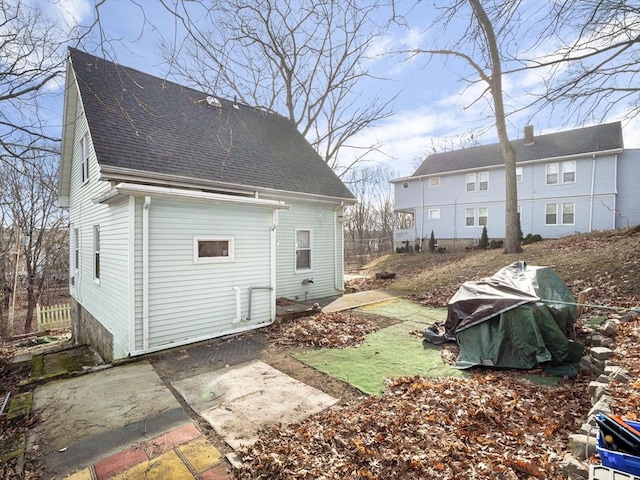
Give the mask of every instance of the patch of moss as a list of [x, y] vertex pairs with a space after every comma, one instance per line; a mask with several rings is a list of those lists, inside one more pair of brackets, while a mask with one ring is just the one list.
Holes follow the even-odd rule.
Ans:
[[3, 441], [0, 445], [0, 462], [7, 462], [7, 461], [22, 457], [24, 454], [26, 446], [26, 438], [25, 434], [22, 433], [9, 437]]
[[590, 327], [595, 327], [600, 326], [605, 322], [606, 318], [607, 317], [601, 316], [599, 317], [593, 317], [586, 320], [585, 324]]
[[6, 417], [9, 425], [14, 425], [23, 419], [28, 417], [30, 413], [33, 401], [33, 392], [28, 392], [19, 394], [12, 399]]

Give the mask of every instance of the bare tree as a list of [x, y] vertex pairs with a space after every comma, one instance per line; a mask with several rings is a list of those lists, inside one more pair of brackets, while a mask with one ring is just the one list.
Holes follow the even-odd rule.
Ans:
[[[509, 29], [520, 2], [495, 0], [488, 2], [491, 8], [488, 15], [480, 0], [456, 0], [453, 4], [447, 3], [443, 14], [439, 16], [433, 24], [433, 28], [442, 28], [463, 20], [469, 22], [451, 48], [418, 49], [413, 51], [414, 54], [425, 54], [431, 56], [443, 56], [463, 60], [486, 85], [482, 95], [490, 94], [496, 130], [505, 167], [506, 191], [505, 253], [517, 253], [522, 251], [518, 229], [516, 169], [516, 153], [509, 139], [506, 123], [506, 115], [503, 98], [502, 77], [502, 57], [498, 38], [496, 33], [515, 32]], [[476, 83], [475, 78], [469, 82]]]
[[[352, 1], [342, 2], [278, 0], [221, 0], [214, 2], [197, 2], [201, 8], [196, 16], [194, 4], [187, 5], [183, 2], [170, 3], [165, 0], [163, 4], [180, 20], [188, 36], [185, 42], [163, 42], [162, 51], [173, 72], [191, 84], [207, 91], [231, 98], [236, 97], [243, 103], [267, 108], [287, 116], [307, 138], [331, 167], [342, 175], [377, 145], [360, 146], [350, 143], [353, 137], [376, 122], [389, 116], [391, 99], [384, 99], [375, 93], [363, 93], [363, 82], [372, 79], [367, 69], [367, 49], [381, 32], [382, 27], [373, 23], [372, 16], [378, 8], [376, 3]], [[349, 156], [344, 153], [346, 149], [354, 149]]]
[[31, 332], [34, 308], [51, 277], [51, 271], [61, 257], [66, 259], [68, 250], [67, 243], [66, 214], [56, 206], [57, 160], [53, 155], [37, 158], [33, 154], [39, 150], [54, 150], [53, 146], [30, 151], [26, 158], [15, 161], [13, 168], [7, 168], [4, 173], [1, 205], [6, 223], [11, 226], [12, 248], [20, 250], [19, 263], [16, 268], [14, 255], [10, 256], [14, 264], [12, 270], [23, 272], [20, 284], [26, 291], [26, 310], [24, 332]]
[[512, 70], [535, 69], [544, 69], [546, 76], [545, 91], [540, 98], [541, 106], [562, 107], [564, 116], [574, 118], [581, 122], [604, 119], [615, 109], [622, 109], [627, 119], [640, 115], [640, 4], [636, 1], [614, 0], [556, 0], [551, 2], [551, 11], [537, 36], [558, 47], [538, 58], [520, 58], [525, 67]]

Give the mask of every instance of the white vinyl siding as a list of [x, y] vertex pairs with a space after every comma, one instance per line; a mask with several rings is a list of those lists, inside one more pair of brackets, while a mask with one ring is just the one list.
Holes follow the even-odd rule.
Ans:
[[[334, 225], [334, 209], [339, 205], [335, 204], [295, 200], [287, 200], [287, 204], [291, 205], [290, 210], [280, 210], [277, 231], [277, 296], [294, 299], [308, 299], [319, 298], [339, 294], [336, 285], [341, 287], [343, 283], [342, 248], [343, 242], [343, 225], [339, 220], [344, 215], [341, 207], [335, 214], [338, 220]], [[306, 270], [296, 272], [295, 263], [295, 247], [296, 229], [302, 229], [313, 230], [313, 255], [312, 262], [313, 270], [312, 275]], [[301, 283], [308, 278], [313, 278], [313, 284], [305, 284]], [[337, 254], [337, 260], [334, 254], [334, 250]], [[334, 240], [334, 230], [336, 234]]]
[[[201, 204], [165, 199], [152, 198], [149, 209], [149, 349], [197, 339], [212, 338], [234, 330], [269, 322], [272, 316], [270, 282], [271, 277], [270, 250], [270, 233], [273, 222], [272, 209], [242, 206]], [[194, 263], [194, 237], [198, 239], [214, 238], [233, 239], [234, 261], [219, 263]], [[142, 348], [142, 308], [136, 310], [136, 349]], [[252, 292], [251, 319], [247, 321], [251, 286], [262, 288]], [[238, 294], [240, 299], [240, 313], [236, 309]], [[242, 320], [234, 325], [238, 312]], [[142, 306], [141, 297], [135, 304]], [[141, 209], [142, 205], [138, 203], [135, 210]], [[137, 219], [141, 219], [141, 214], [136, 213]]]

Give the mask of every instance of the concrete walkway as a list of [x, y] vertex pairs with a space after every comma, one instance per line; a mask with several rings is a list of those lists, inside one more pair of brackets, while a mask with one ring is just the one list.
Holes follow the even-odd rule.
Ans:
[[322, 312], [337, 312], [356, 308], [399, 298], [405, 295], [401, 292], [383, 289], [376, 289], [378, 290], [363, 291], [344, 295], [335, 299], [328, 304], [322, 307]]

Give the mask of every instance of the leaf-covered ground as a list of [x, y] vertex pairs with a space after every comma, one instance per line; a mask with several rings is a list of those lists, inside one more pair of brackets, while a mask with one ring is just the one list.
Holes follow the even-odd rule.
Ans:
[[468, 379], [443, 378], [426, 380], [416, 377], [393, 379], [383, 397], [373, 397], [316, 415], [303, 422], [287, 426], [276, 426], [264, 432], [259, 442], [243, 453], [244, 466], [235, 474], [240, 479], [439, 479], [561, 479], [560, 462], [565, 452], [566, 437], [579, 428], [589, 408], [585, 380], [579, 380], [556, 387], [540, 386], [494, 372], [480, 374]]

